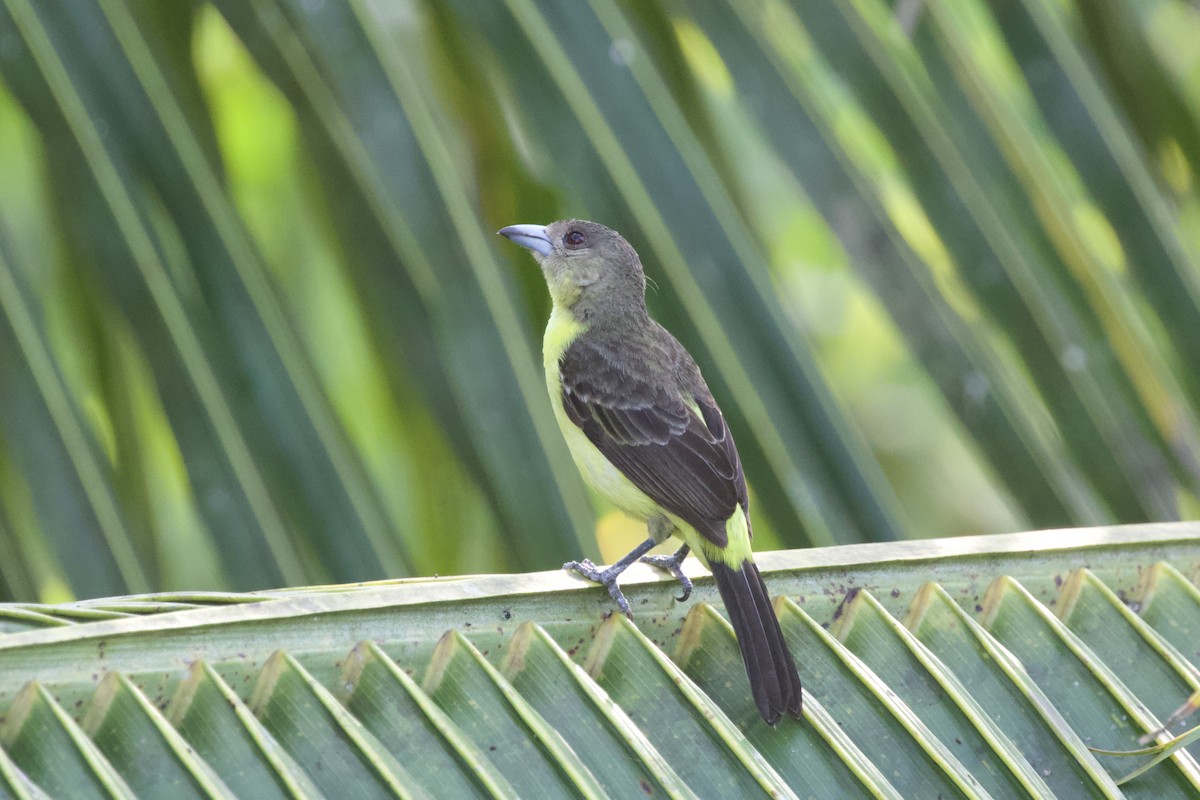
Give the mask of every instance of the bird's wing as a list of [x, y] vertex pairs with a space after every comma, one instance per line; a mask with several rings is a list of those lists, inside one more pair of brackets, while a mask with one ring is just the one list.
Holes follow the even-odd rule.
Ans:
[[[748, 508], [744, 477], [737, 451], [723, 416], [695, 371], [700, 390], [686, 394], [664, 375], [657, 379], [641, 375], [621, 363], [611, 345], [580, 338], [565, 350], [559, 362], [563, 406], [569, 419], [583, 431], [587, 437], [634, 485], [667, 510], [694, 527], [700, 534], [721, 548], [729, 542], [724, 526], [739, 505]], [[679, 347], [678, 358], [688, 358]]]

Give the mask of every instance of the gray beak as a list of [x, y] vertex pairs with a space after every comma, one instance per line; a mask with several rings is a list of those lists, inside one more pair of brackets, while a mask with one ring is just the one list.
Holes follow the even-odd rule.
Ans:
[[516, 244], [532, 251], [542, 257], [548, 256], [553, 248], [545, 226], [529, 224], [520, 224], [505, 227], [499, 230], [498, 234], [506, 237]]

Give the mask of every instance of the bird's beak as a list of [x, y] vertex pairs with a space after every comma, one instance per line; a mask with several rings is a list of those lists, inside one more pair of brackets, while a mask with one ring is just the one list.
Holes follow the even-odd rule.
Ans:
[[545, 226], [529, 224], [520, 224], [505, 227], [499, 230], [498, 234], [506, 237], [516, 244], [532, 251], [539, 256], [544, 257], [550, 254], [552, 247], [551, 241]]

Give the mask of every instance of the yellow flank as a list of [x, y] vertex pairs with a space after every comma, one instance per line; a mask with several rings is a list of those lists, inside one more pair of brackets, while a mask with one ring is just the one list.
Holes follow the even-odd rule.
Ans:
[[[555, 302], [543, 339], [543, 359], [547, 385], [554, 414], [576, 464], [587, 483], [616, 506], [639, 519], [647, 520], [657, 515], [666, 516], [675, 526], [674, 536], [684, 540], [704, 562], [719, 561], [737, 569], [744, 560], [751, 559], [749, 526], [744, 509], [738, 508], [726, 523], [728, 547], [718, 549], [689, 525], [667, 511], [637, 487], [596, 448], [581, 430], [567, 416], [562, 404], [562, 389], [559, 371], [559, 358], [577, 337], [586, 331], [586, 326], [575, 318], [569, 309]], [[693, 412], [699, 414], [699, 407], [693, 407]]]
[[737, 569], [746, 560], [753, 560], [750, 541], [750, 529], [746, 511], [739, 506], [727, 521], [725, 526], [728, 543], [725, 548], [715, 548], [704, 539], [700, 544], [699, 550], [705, 551], [708, 560], [717, 560]]
[[555, 304], [544, 335], [543, 348], [544, 365], [548, 390], [556, 419], [575, 462], [587, 483], [621, 509], [641, 519], [647, 519], [660, 511], [658, 505], [627, 478], [590, 442], [580, 428], [568, 418], [562, 404], [562, 391], [558, 362], [563, 352], [586, 328], [569, 310]]

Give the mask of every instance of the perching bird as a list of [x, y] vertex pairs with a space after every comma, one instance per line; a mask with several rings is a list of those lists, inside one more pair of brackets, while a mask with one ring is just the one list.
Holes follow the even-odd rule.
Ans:
[[[512, 225], [498, 233], [535, 253], [554, 301], [543, 344], [544, 365], [554, 413], [576, 463], [588, 483], [618, 507], [648, 523], [649, 539], [605, 570], [585, 560], [563, 566], [605, 586], [623, 612], [631, 616], [629, 606], [617, 584], [618, 575], [639, 559], [670, 572], [683, 583], [685, 600], [692, 586], [679, 567], [691, 548], [710, 568], [734, 629], [757, 707], [765, 721], [774, 726], [785, 712], [797, 718], [801, 712], [801, 684], [751, 551], [747, 490], [739, 457], [728, 427], [694, 360], [671, 334], [649, 317], [645, 304], [645, 276], [637, 252], [616, 232], [592, 221], [566, 220], [546, 225]], [[648, 550], [673, 534], [685, 543], [673, 556], [644, 556]]]

